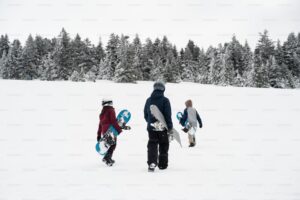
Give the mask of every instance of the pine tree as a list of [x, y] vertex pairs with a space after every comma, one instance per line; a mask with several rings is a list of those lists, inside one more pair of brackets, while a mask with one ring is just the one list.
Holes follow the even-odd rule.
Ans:
[[84, 76], [83, 70], [82, 70], [79, 72], [75, 70], [74, 70], [71, 75], [70, 78], [71, 81], [77, 82], [81, 82], [85, 81]]
[[9, 40], [8, 35], [1, 35], [0, 40], [0, 58], [1, 60], [2, 56], [6, 56], [8, 53], [10, 46], [10, 44]]
[[81, 71], [84, 74], [86, 74], [92, 67], [97, 66], [97, 62], [94, 56], [94, 54], [92, 46], [89, 40], [87, 39], [83, 41], [81, 39], [79, 35], [77, 34], [75, 38], [71, 43], [72, 59], [72, 70], [73, 72], [76, 71], [80, 74]]
[[53, 58], [53, 57], [52, 53], [48, 53], [47, 55], [43, 57], [42, 62], [42, 63], [39, 67], [39, 71], [41, 81], [42, 80], [46, 80], [50, 81], [59, 79], [59, 67], [55, 62]]
[[253, 66], [251, 74], [251, 86], [262, 88], [263, 87], [269, 87], [269, 83], [268, 76], [267, 65], [269, 64], [268, 60], [265, 65], [262, 60], [263, 60], [261, 56], [263, 54], [261, 54], [259, 49], [255, 49], [254, 55], [254, 59]]
[[133, 67], [135, 70], [135, 75], [137, 80], [143, 80], [143, 75], [142, 58], [142, 45], [139, 36], [136, 34], [135, 38], [133, 40], [133, 47], [132, 47], [134, 51]]
[[283, 63], [279, 64], [273, 55], [271, 62], [271, 64], [269, 74], [269, 82], [271, 87], [278, 88], [294, 88], [294, 85], [292, 75], [290, 71], [288, 70], [287, 66]]
[[266, 65], [267, 63], [274, 54], [275, 53], [274, 50], [275, 49], [273, 41], [269, 38], [268, 31], [266, 30], [262, 33], [260, 33], [260, 38], [259, 40], [256, 48], [259, 49], [261, 60], [263, 62], [261, 63]]
[[290, 33], [288, 37], [286, 43], [285, 41], [282, 47], [283, 54], [283, 58], [284, 64], [286, 64], [288, 68], [291, 72], [294, 77], [300, 78], [300, 67], [298, 63], [297, 62], [297, 56], [298, 58], [297, 52], [298, 42], [296, 37], [294, 33]]
[[235, 76], [234, 65], [234, 60], [233, 62], [231, 55], [232, 57], [232, 50], [230, 47], [230, 45], [228, 45], [225, 50], [225, 53], [221, 56], [222, 68], [220, 74], [221, 78], [220, 83], [222, 85], [228, 86], [226, 85], [233, 85]]
[[188, 49], [192, 56], [191, 60], [192, 59], [194, 61], [198, 61], [200, 52], [200, 48], [196, 45], [194, 43], [192, 40], [189, 40], [186, 48]]
[[242, 75], [238, 74], [237, 79], [237, 85], [240, 86], [244, 87], [245, 86], [249, 86], [251, 81], [251, 74], [253, 63], [253, 54], [247, 41], [246, 41], [243, 47], [242, 56], [243, 64], [244, 68], [243, 66], [244, 72], [243, 70]]
[[163, 80], [166, 82], [171, 82], [176, 83], [180, 81], [180, 77], [179, 66], [177, 60], [174, 55], [174, 52], [170, 49], [167, 55], [167, 61], [165, 65], [165, 69], [163, 75]]
[[12, 46], [9, 50], [8, 54], [3, 56], [2, 66], [1, 75], [2, 73], [2, 78], [7, 79], [21, 79], [23, 70], [22, 64], [21, 60], [22, 50], [21, 44], [19, 40], [14, 40], [12, 44]]
[[181, 63], [182, 75], [181, 77], [183, 81], [187, 81], [194, 82], [196, 78], [196, 69], [198, 68], [198, 64], [196, 60], [195, 62], [193, 59], [192, 51], [191, 53], [190, 48], [187, 47], [185, 50], [183, 57], [183, 61]]
[[151, 69], [155, 68], [154, 67], [153, 61], [154, 59], [154, 49], [153, 44], [151, 40], [152, 39], [147, 38], [146, 41], [145, 45], [142, 47], [141, 58], [142, 77], [142, 80], [150, 80], [150, 77]]
[[115, 73], [115, 69], [118, 63], [119, 63], [119, 59], [117, 51], [118, 51], [120, 44], [120, 40], [118, 35], [112, 34], [111, 33], [110, 38], [106, 47], [106, 53], [105, 64], [103, 72], [107, 73], [102, 76], [107, 78], [106, 79], [110, 80], [113, 79]]
[[117, 53], [120, 60], [115, 69], [115, 75], [114, 80], [117, 82], [135, 82], [137, 79], [136, 75], [136, 71], [134, 71], [133, 67], [134, 47], [128, 43], [128, 36], [126, 36], [122, 35], [121, 38], [120, 42], [120, 46]]
[[212, 56], [209, 67], [210, 66], [209, 83], [212, 84], [219, 85], [221, 83], [221, 79], [222, 63], [222, 48], [220, 45], [219, 48], [213, 52]]
[[22, 53], [22, 64], [24, 68], [22, 75], [22, 78], [26, 80], [32, 80], [38, 78], [38, 67], [40, 63], [38, 56], [38, 52], [37, 47], [31, 35], [29, 35]]
[[55, 63], [58, 67], [58, 79], [67, 80], [68, 80], [71, 75], [72, 71], [73, 73], [72, 66], [73, 62], [72, 55], [72, 51], [70, 43], [70, 38], [68, 34], [63, 28], [59, 36], [56, 41], [53, 53], [53, 58], [55, 62]]
[[207, 53], [205, 53], [203, 49], [200, 51], [199, 58], [199, 64], [197, 80], [196, 81], [203, 84], [208, 84], [209, 82], [209, 72], [210, 68], [209, 63], [210, 65], [210, 59]]
[[97, 63], [98, 64], [100, 64], [101, 61], [104, 60], [105, 56], [105, 50], [103, 48], [101, 39], [100, 39], [98, 44], [95, 48], [95, 56], [94, 56]]
[[97, 77], [98, 70], [96, 66], [93, 66], [85, 75], [85, 80], [95, 82]]

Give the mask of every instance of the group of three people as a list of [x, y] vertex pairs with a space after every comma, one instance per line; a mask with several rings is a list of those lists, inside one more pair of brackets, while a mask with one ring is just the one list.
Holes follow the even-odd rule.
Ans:
[[[147, 162], [149, 171], [153, 172], [157, 166], [161, 170], [168, 168], [168, 166], [169, 137], [170, 133], [168, 133], [167, 129], [161, 130], [157, 130], [152, 124], [158, 120], [151, 114], [150, 107], [152, 105], [156, 105], [163, 115], [165, 119], [168, 130], [172, 130], [173, 126], [171, 114], [171, 107], [170, 102], [168, 98], [164, 96], [165, 88], [165, 84], [160, 81], [154, 83], [153, 90], [152, 94], [146, 101], [144, 108], [144, 117], [147, 123], [148, 138], [149, 138], [147, 146], [148, 150], [148, 157]], [[108, 129], [111, 124], [116, 129], [120, 135], [123, 129], [128, 129], [131, 127], [125, 126], [121, 128], [117, 123], [115, 111], [113, 107], [113, 100], [103, 100], [102, 105], [103, 107], [99, 118], [100, 118], [99, 126], [97, 134], [97, 140], [99, 141], [101, 137]], [[202, 122], [200, 117], [198, 113], [195, 108], [193, 108], [191, 99], [185, 102], [186, 108], [180, 120], [180, 124], [185, 126], [187, 120], [194, 128], [199, 122], [199, 127], [202, 128]], [[112, 166], [115, 162], [112, 158], [113, 153], [116, 147], [116, 144], [113, 144], [108, 150], [103, 160], [108, 166]], [[189, 135], [189, 139], [190, 147], [193, 147], [195, 144], [195, 135]], [[183, 130], [185, 131], [185, 127]]]

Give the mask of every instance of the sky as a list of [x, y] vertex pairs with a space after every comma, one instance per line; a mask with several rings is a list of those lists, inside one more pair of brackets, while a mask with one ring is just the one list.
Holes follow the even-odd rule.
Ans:
[[58, 35], [63, 26], [73, 38], [77, 32], [83, 38], [87, 37], [96, 45], [100, 38], [105, 45], [110, 33], [124, 34], [129, 35], [131, 40], [137, 33], [143, 41], [148, 37], [152, 39], [166, 35], [171, 42], [179, 48], [185, 47], [189, 39], [193, 40], [198, 46], [205, 48], [211, 45], [216, 46], [220, 43], [229, 42], [234, 34], [242, 44], [247, 40], [251, 47], [254, 48], [258, 39], [259, 33], [267, 29], [271, 38], [275, 41], [279, 39], [284, 42], [290, 32], [298, 33], [300, 30], [300, 1], [296, 0], [194, 0], [0, 0], [0, 34], [8, 34], [10, 40], [17, 38], [24, 44], [29, 34], [51, 38]]

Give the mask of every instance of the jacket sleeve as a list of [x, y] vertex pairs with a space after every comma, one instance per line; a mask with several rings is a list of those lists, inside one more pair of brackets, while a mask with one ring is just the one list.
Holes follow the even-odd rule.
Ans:
[[182, 117], [180, 120], [180, 124], [183, 126], [185, 126], [186, 121], [188, 117], [187, 109], [185, 109]]
[[171, 108], [170, 101], [168, 99], [165, 101], [164, 110], [164, 114], [166, 123], [169, 130], [170, 130], [174, 127], [173, 126], [171, 115], [172, 114], [171, 112]]
[[[101, 136], [101, 133], [102, 133], [102, 125], [101, 125], [100, 119], [99, 119], [98, 131], [97, 131], [97, 134], [98, 136]], [[100, 118], [100, 117], [99, 117]]]
[[199, 125], [200, 128], [202, 128], [202, 121], [198, 113], [199, 112], [196, 112], [197, 118]]
[[147, 100], [144, 107], [144, 118], [146, 121], [147, 123], [148, 119], [148, 113], [147, 109], [148, 105], [148, 100]]
[[97, 134], [99, 136], [101, 136], [102, 128], [100, 121], [99, 124]]
[[110, 117], [111, 123], [115, 129], [116, 129], [119, 134], [123, 131], [122, 130], [120, 126], [118, 125], [115, 112], [113, 108], [110, 113]]

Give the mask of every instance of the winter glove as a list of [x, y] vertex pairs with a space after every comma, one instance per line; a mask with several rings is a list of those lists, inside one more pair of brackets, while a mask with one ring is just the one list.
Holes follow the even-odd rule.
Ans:
[[171, 142], [174, 138], [174, 136], [173, 129], [172, 129], [168, 131], [169, 142]]
[[131, 128], [132, 127], [128, 126], [125, 125], [121, 128], [125, 130], [130, 130]]
[[101, 138], [101, 136], [99, 134], [97, 137], [97, 142], [99, 142]]

